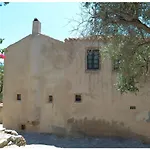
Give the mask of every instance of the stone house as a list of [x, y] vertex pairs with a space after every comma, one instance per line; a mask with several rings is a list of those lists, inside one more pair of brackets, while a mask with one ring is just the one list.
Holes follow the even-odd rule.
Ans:
[[113, 69], [112, 64], [110, 59], [106, 59], [102, 62], [101, 53], [104, 44], [107, 44], [103, 38], [99, 38], [95, 39], [89, 38], [66, 39], [64, 42], [57, 40], [45, 35], [41, 34], [41, 23], [35, 18], [33, 22], [32, 34], [29, 35], [8, 47], [6, 55], [4, 71], [5, 72], [4, 81], [3, 119], [3, 124], [5, 128], [38, 132], [53, 133], [63, 135], [76, 135], [109, 136], [121, 136], [125, 137], [138, 135], [148, 137], [150, 134], [149, 126], [150, 128], [150, 84], [145, 84], [144, 88], [141, 89], [137, 96], [133, 94], [128, 94], [122, 95], [115, 89], [114, 85], [116, 82], [116, 73]]

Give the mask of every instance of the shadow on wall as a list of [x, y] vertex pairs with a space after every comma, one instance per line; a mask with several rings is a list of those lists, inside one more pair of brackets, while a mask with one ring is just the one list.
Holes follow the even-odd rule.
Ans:
[[77, 120], [73, 118], [68, 119], [68, 121], [67, 122], [70, 127], [70, 133], [75, 134], [73, 133], [78, 133], [82, 135], [88, 136], [92, 136], [96, 137], [101, 136], [115, 136], [128, 138], [133, 137], [134, 133], [132, 133], [128, 127], [125, 127], [123, 122], [119, 122], [115, 121], [109, 122], [103, 119], [96, 120], [94, 117], [92, 120], [88, 120], [86, 117], [83, 119]]
[[137, 133], [132, 132], [130, 128], [125, 126], [123, 122], [119, 122], [115, 121], [109, 122], [103, 119], [96, 120], [94, 117], [92, 120], [89, 120], [86, 118], [79, 120], [73, 119], [75, 118], [69, 118], [67, 122], [70, 127], [70, 134], [73, 135], [77, 134], [82, 135], [84, 135], [84, 137], [88, 136], [97, 137], [117, 137], [127, 139], [131, 138], [135, 139], [139, 139], [140, 140], [144, 143], [150, 143], [150, 138], [145, 136], [136, 134]]

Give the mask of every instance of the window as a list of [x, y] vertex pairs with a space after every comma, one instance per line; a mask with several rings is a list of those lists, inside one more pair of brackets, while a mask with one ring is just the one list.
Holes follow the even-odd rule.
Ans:
[[113, 61], [113, 70], [117, 70], [116, 71], [119, 69], [120, 63], [120, 59], [117, 59]]
[[98, 70], [100, 67], [99, 62], [100, 64], [99, 60], [100, 62], [99, 58], [100, 60], [99, 50], [88, 50], [87, 53], [87, 69], [90, 70]]
[[136, 106], [130, 106], [130, 109], [136, 109]]
[[81, 95], [75, 95], [75, 102], [81, 102]]
[[21, 126], [21, 130], [25, 130], [26, 128], [26, 127], [23, 123]]
[[17, 100], [19, 100], [20, 102], [21, 98], [21, 94], [17, 94]]
[[53, 101], [53, 96], [51, 95], [49, 95], [49, 102], [52, 103]]

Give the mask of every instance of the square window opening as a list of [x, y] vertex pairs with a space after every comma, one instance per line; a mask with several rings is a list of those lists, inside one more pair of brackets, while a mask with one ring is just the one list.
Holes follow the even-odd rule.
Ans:
[[53, 101], [53, 96], [51, 95], [49, 95], [49, 102], [52, 103]]
[[82, 100], [81, 95], [75, 95], [75, 102], [81, 102]]
[[21, 94], [17, 94], [17, 100], [21, 101]]

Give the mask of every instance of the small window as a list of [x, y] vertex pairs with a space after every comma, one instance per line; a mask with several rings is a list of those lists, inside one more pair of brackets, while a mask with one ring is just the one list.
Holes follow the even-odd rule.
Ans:
[[21, 126], [21, 130], [25, 130], [26, 128], [26, 127], [23, 123]]
[[75, 102], [81, 102], [81, 95], [75, 95]]
[[136, 109], [136, 106], [130, 106], [130, 109]]
[[100, 61], [100, 57], [99, 50], [88, 50], [87, 53], [87, 69], [90, 70], [96, 70], [100, 69], [100, 64], [99, 66]]
[[52, 103], [53, 101], [53, 96], [51, 95], [49, 95], [49, 102]]
[[17, 100], [19, 100], [20, 102], [21, 98], [21, 94], [17, 94]]
[[119, 69], [120, 65], [120, 59], [117, 59], [113, 61], [113, 70], [116, 71]]

